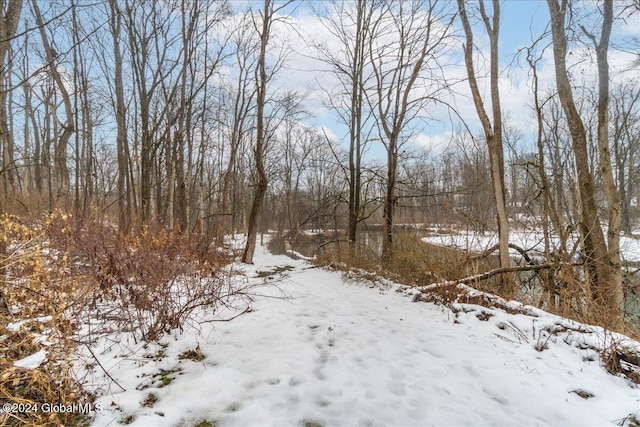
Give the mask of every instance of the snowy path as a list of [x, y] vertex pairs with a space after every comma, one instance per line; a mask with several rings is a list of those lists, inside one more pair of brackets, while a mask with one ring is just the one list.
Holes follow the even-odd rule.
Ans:
[[[548, 351], [536, 352], [533, 325], [546, 321], [521, 315], [509, 315], [495, 310], [488, 322], [479, 320], [474, 312], [461, 314], [456, 324], [450, 310], [427, 303], [412, 303], [410, 298], [392, 290], [385, 291], [357, 282], [345, 282], [340, 273], [324, 271], [283, 256], [272, 256], [259, 246], [255, 266], [245, 269], [248, 276], [256, 279], [256, 271], [272, 270], [276, 266], [288, 265], [294, 268], [275, 281], [292, 299], [258, 298], [253, 305], [253, 311], [230, 322], [202, 326], [201, 331], [163, 340], [169, 344], [161, 361], [113, 360], [110, 371], [128, 390], [99, 399], [105, 409], [94, 421], [95, 426], [112, 425], [132, 414], [132, 426], [193, 426], [206, 419], [214, 426], [314, 426], [547, 425], [608, 425], [637, 410], [639, 393], [620, 378], [607, 375], [597, 361], [583, 362], [595, 352], [579, 349], [557, 337], [550, 338]], [[178, 366], [183, 370], [167, 387], [136, 390], [149, 374]], [[178, 361], [177, 355], [198, 343], [206, 357], [202, 362]], [[528, 342], [498, 328], [500, 322], [513, 321], [527, 336]], [[150, 408], [140, 405], [151, 392], [159, 399]], [[570, 391], [580, 388], [596, 396], [587, 400]]]

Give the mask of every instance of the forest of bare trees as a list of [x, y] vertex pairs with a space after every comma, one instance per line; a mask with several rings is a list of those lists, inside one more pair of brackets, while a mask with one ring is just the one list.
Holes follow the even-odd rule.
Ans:
[[[121, 234], [136, 233], [151, 225], [174, 233], [219, 242], [224, 234], [239, 233], [249, 236], [242, 260], [251, 264], [257, 235], [268, 230], [292, 238], [302, 230], [333, 230], [355, 246], [364, 227], [379, 226], [384, 232], [383, 253], [391, 253], [397, 224], [429, 224], [498, 233], [500, 267], [510, 269], [509, 231], [526, 228], [544, 231], [546, 261], [571, 260], [577, 252], [584, 263], [584, 278], [592, 308], [606, 311], [614, 328], [622, 322], [623, 256], [620, 251], [620, 236], [637, 234], [640, 211], [640, 89], [636, 84], [640, 59], [638, 32], [640, 9], [635, 1], [583, 3], [567, 0], [541, 2], [542, 28], [514, 51], [503, 51], [503, 1], [374, 0], [307, 2], [264, 0], [242, 3], [219, 0], [115, 0], [92, 2], [77, 0], [0, 0], [0, 138], [2, 154], [0, 212], [28, 217], [59, 209], [77, 217], [115, 224]], [[518, 78], [527, 95], [516, 100], [525, 114], [515, 118], [503, 107], [509, 80]], [[440, 146], [417, 143], [425, 134], [443, 140]], [[510, 276], [503, 275], [505, 290], [513, 293]], [[571, 245], [570, 236], [578, 236], [579, 245]]]

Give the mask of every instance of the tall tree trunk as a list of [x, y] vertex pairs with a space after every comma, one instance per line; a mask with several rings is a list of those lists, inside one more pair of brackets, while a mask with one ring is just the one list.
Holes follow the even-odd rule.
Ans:
[[396, 189], [397, 169], [398, 157], [397, 144], [398, 136], [394, 132], [389, 139], [387, 149], [387, 177], [385, 198], [383, 212], [384, 221], [383, 228], [383, 257], [390, 256], [392, 252], [393, 232], [394, 208], [396, 204], [396, 197], [395, 193]]
[[15, 34], [17, 29], [21, 14], [23, 5], [23, 0], [0, 0], [0, 86], [0, 128], [0, 151], [2, 154], [2, 163], [0, 166], [0, 180], [2, 180], [2, 185], [0, 199], [0, 211], [2, 211], [6, 205], [10, 189], [13, 185], [13, 178], [14, 174], [13, 165], [13, 147], [12, 136], [10, 133], [7, 101], [9, 96], [5, 86], [7, 66], [12, 58], [8, 58], [11, 48], [11, 40]]
[[349, 152], [349, 198], [348, 239], [353, 249], [357, 241], [357, 227], [359, 222], [361, 209], [362, 165], [363, 96], [364, 86], [363, 79], [367, 44], [366, 35], [371, 15], [366, 13], [366, 0], [358, 0], [356, 6], [356, 37], [354, 43], [352, 61], [351, 65], [352, 69], [350, 101]]
[[118, 8], [117, 0], [109, 0], [110, 13], [109, 22], [113, 44], [114, 60], [114, 84], [115, 98], [116, 134], [117, 167], [118, 173], [117, 177], [118, 217], [119, 232], [125, 234], [129, 232], [131, 224], [130, 210], [128, 192], [126, 186], [127, 179], [128, 161], [125, 151], [125, 146], [127, 142], [126, 115], [126, 109], [124, 95], [123, 70], [123, 61], [120, 46], [120, 42], [122, 21], [120, 12]]
[[[177, 121], [177, 131], [174, 135], [174, 151], [173, 155], [174, 171], [174, 190], [172, 211], [173, 221], [172, 228], [176, 228], [180, 233], [186, 231], [186, 208], [185, 167], [184, 155], [185, 149], [185, 140], [187, 132], [186, 124], [187, 118], [187, 110], [193, 99], [187, 100], [187, 82], [189, 67], [191, 61], [193, 25], [197, 18], [195, 15], [197, 11], [191, 10], [187, 10], [187, 4], [185, 0], [181, 0], [180, 6], [181, 10], [182, 65], [179, 94], [180, 98]], [[198, 3], [193, 3], [196, 8]]]
[[23, 85], [25, 104], [25, 108], [23, 128], [24, 138], [23, 155], [24, 163], [22, 196], [24, 197], [32, 193], [33, 189], [33, 160], [31, 156], [31, 139], [36, 138], [37, 129], [33, 129], [33, 135], [31, 130], [28, 104], [29, 106], [31, 102], [30, 98], [31, 94], [30, 88], [25, 85]]
[[33, 154], [31, 161], [33, 169], [33, 183], [38, 199], [39, 199], [42, 194], [43, 187], [42, 164], [42, 144], [41, 131], [38, 125], [32, 105], [31, 100], [33, 89], [31, 85], [26, 82], [24, 86], [25, 96], [25, 121], [30, 121], [31, 125], [34, 145]]
[[12, 61], [10, 60], [5, 64], [1, 62], [2, 70], [0, 70], [0, 151], [2, 154], [2, 163], [0, 167], [0, 179], [2, 183], [0, 206], [0, 210], [8, 207], [12, 204], [15, 197], [15, 189], [16, 169], [14, 161], [14, 136], [11, 111], [12, 107], [11, 93], [3, 88], [11, 88], [10, 78], [12, 71]]
[[[176, 150], [174, 159], [175, 167], [175, 192], [174, 207], [175, 211], [174, 218], [175, 223], [174, 226], [181, 232], [187, 231], [187, 222], [186, 218], [187, 206], [187, 200], [185, 176], [185, 161], [184, 157], [185, 149], [185, 143], [187, 128], [184, 128], [184, 133], [178, 131], [178, 138], [176, 142]], [[186, 117], [185, 119], [185, 126], [186, 124]]]
[[[559, 239], [559, 252], [562, 256], [567, 254], [567, 234], [560, 217], [557, 205], [553, 197], [551, 185], [546, 171], [545, 158], [545, 145], [543, 111], [539, 96], [539, 79], [537, 67], [537, 60], [533, 59], [531, 49], [528, 49], [527, 56], [527, 60], [532, 71], [533, 87], [534, 107], [536, 116], [537, 134], [536, 142], [538, 159], [537, 166], [542, 191], [543, 203], [543, 211], [542, 222], [544, 242], [545, 259], [550, 263], [552, 259], [552, 250], [550, 242], [550, 237], [551, 231], [549, 222], [551, 222], [552, 227]], [[544, 274], [543, 293], [540, 303], [547, 302], [555, 305], [555, 299], [556, 289], [555, 280], [549, 272], [539, 274]]]
[[56, 197], [62, 197], [67, 203], [67, 199], [70, 189], [70, 176], [67, 161], [67, 148], [69, 140], [75, 131], [74, 122], [74, 113], [70, 97], [61, 75], [57, 67], [57, 53], [51, 48], [44, 23], [40, 12], [37, 0], [32, 0], [32, 8], [37, 26], [38, 26], [48, 64], [48, 68], [60, 94], [64, 106], [66, 118], [66, 122], [62, 124], [63, 130], [55, 146], [54, 162], [55, 164], [55, 175]]
[[80, 130], [74, 134], [74, 187], [73, 208], [76, 215], [80, 215], [80, 196], [81, 188], [86, 184], [82, 182], [84, 167], [82, 160], [84, 152], [84, 130], [80, 125], [80, 115], [77, 113], [82, 110], [79, 99], [79, 88], [81, 87], [82, 71], [79, 66], [79, 50], [78, 29], [79, 29], [75, 4], [75, 0], [71, 0], [71, 11], [72, 19], [71, 23], [72, 31], [72, 68], [73, 70], [72, 83], [74, 90], [72, 91], [73, 101], [73, 109], [76, 113], [73, 118], [74, 128]]
[[[394, 209], [397, 204], [396, 193], [398, 158], [402, 135], [408, 123], [417, 116], [416, 110], [426, 107], [427, 103], [434, 98], [438, 90], [436, 76], [429, 82], [429, 94], [416, 94], [416, 83], [426, 70], [428, 73], [427, 62], [436, 63], [437, 49], [446, 37], [446, 32], [435, 33], [435, 23], [447, 18], [447, 2], [437, 2], [394, 1], [383, 3], [382, 15], [372, 24], [369, 53], [372, 73], [375, 80], [375, 99], [378, 126], [386, 142], [387, 160], [387, 177], [384, 207], [384, 235], [382, 248], [383, 258], [388, 259], [392, 252]], [[395, 42], [389, 43], [388, 38]]]
[[608, 51], [613, 21], [613, 1], [604, 1], [602, 30], [599, 42], [585, 30], [586, 35], [591, 38], [595, 46], [598, 71], [598, 110], [597, 139], [599, 158], [600, 174], [607, 205], [608, 222], [607, 237], [607, 261], [603, 267], [606, 272], [606, 278], [598, 283], [599, 290], [598, 295], [601, 300], [595, 303], [606, 308], [607, 313], [611, 316], [611, 326], [616, 327], [621, 327], [623, 322], [622, 315], [623, 300], [622, 277], [620, 250], [621, 212], [620, 198], [613, 175], [612, 164], [609, 145], [609, 77]]
[[[605, 326], [617, 329], [622, 326], [623, 318], [621, 268], [620, 270], [618, 237], [610, 234], [607, 242], [616, 246], [608, 249], [598, 214], [598, 209], [595, 198], [594, 182], [589, 166], [587, 135], [575, 103], [566, 64], [567, 46], [567, 38], [565, 30], [565, 18], [568, 4], [563, 0], [562, 6], [555, 0], [547, 0], [550, 13], [557, 90], [570, 130], [576, 163], [580, 212], [580, 225], [585, 261], [585, 273], [590, 294], [592, 312], [600, 317]], [[612, 17], [612, 5], [605, 1], [605, 12], [602, 38], [597, 52], [599, 77], [599, 123], [607, 118], [608, 113], [602, 109], [608, 109], [608, 68], [604, 43], [608, 46]], [[611, 188], [606, 184], [604, 189], [607, 199], [608, 209], [613, 229], [608, 232], [619, 233], [619, 206], [616, 201], [615, 187]], [[608, 123], [601, 123], [598, 127], [599, 138], [606, 138]], [[601, 164], [610, 160], [607, 153], [606, 158], [600, 158]], [[608, 141], [604, 140], [600, 145], [607, 144], [608, 151]], [[600, 147], [601, 156], [604, 147]]]
[[83, 209], [86, 214], [93, 203], [94, 193], [94, 159], [93, 136], [93, 124], [92, 113], [89, 95], [89, 85], [88, 83], [89, 77], [83, 64], [80, 68], [82, 69], [81, 87], [81, 98], [82, 108], [81, 112], [82, 120], [82, 127], [84, 139], [84, 177], [83, 200]]
[[[489, 154], [489, 161], [493, 195], [496, 207], [499, 242], [499, 249], [500, 267], [505, 268], [512, 266], [509, 251], [509, 224], [506, 205], [504, 170], [504, 159], [502, 137], [502, 121], [499, 88], [499, 69], [498, 40], [500, 25], [500, 5], [499, 0], [493, 0], [493, 16], [491, 21], [485, 10], [484, 1], [480, 0], [480, 12], [490, 43], [490, 88], [492, 108], [493, 124], [486, 111], [479, 89], [476, 78], [473, 53], [473, 34], [466, 10], [465, 0], [458, 0], [458, 7], [465, 34], [465, 41], [464, 52], [466, 69], [475, 107], [483, 127]], [[514, 290], [512, 277], [504, 274], [501, 279], [503, 291], [507, 294], [512, 294]]]
[[265, 0], [262, 14], [262, 27], [260, 31], [260, 49], [258, 63], [256, 83], [256, 105], [257, 109], [256, 122], [256, 139], [254, 149], [254, 158], [256, 175], [253, 200], [248, 219], [247, 240], [242, 259], [243, 263], [252, 264], [255, 250], [258, 227], [268, 183], [264, 162], [266, 140], [265, 123], [265, 115], [266, 93], [268, 80], [266, 69], [266, 51], [270, 36], [270, 30], [273, 18], [273, 0]]
[[175, 228], [175, 178], [177, 168], [176, 163], [176, 156], [178, 143], [178, 139], [181, 138], [178, 130], [171, 137], [171, 130], [167, 128], [166, 135], [166, 163], [167, 185], [167, 205], [165, 217], [166, 224], [171, 231]]

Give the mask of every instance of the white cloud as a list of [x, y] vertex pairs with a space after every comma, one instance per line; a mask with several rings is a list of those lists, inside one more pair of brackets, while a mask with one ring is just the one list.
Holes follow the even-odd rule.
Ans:
[[[316, 57], [315, 44], [322, 44], [330, 51], [340, 55], [342, 47], [340, 41], [335, 38], [309, 6], [301, 6], [286, 24], [280, 22], [275, 28], [273, 43], [277, 45], [288, 44], [291, 48], [286, 65], [278, 74], [272, 85], [272, 90], [295, 91], [305, 95], [305, 107], [310, 114], [309, 123], [324, 130], [331, 139], [339, 141], [346, 131], [336, 116], [325, 106], [328, 95], [339, 87], [339, 80], [329, 69], [328, 65]], [[451, 94], [441, 96], [443, 103], [430, 103], [419, 115], [424, 119], [422, 123], [414, 125], [415, 134], [412, 143], [418, 146], [427, 148], [435, 154], [443, 152], [448, 146], [460, 119], [451, 110], [449, 106], [453, 107], [472, 132], [480, 134], [482, 130], [466, 77], [466, 71], [461, 50], [462, 40], [458, 39], [454, 44], [454, 48], [442, 58], [443, 74], [451, 84]], [[535, 132], [532, 107], [533, 99], [530, 71], [523, 57], [517, 62], [510, 57], [501, 57], [501, 75], [499, 81], [502, 110], [510, 125], [521, 131], [530, 139]], [[576, 77], [576, 85], [588, 84], [595, 85], [597, 78], [592, 49], [582, 46], [570, 50], [571, 73]], [[488, 41], [484, 31], [476, 31], [476, 72], [486, 111], [491, 117], [491, 104], [487, 61]], [[630, 70], [630, 64], [638, 57], [630, 53], [612, 49], [609, 56], [612, 84], [631, 79], [640, 79], [640, 71], [637, 67]], [[551, 48], [547, 47], [538, 66], [540, 89], [543, 93], [555, 93], [555, 73]], [[523, 46], [530, 43], [529, 28], [517, 28], [523, 33], [501, 32], [501, 40], [511, 37]], [[639, 27], [628, 22], [616, 28], [617, 34], [633, 34], [640, 33]], [[413, 96], [419, 96], [430, 91], [427, 86]], [[455, 31], [460, 24], [456, 23]]]
[[426, 150], [435, 157], [440, 155], [446, 151], [451, 146], [451, 142], [454, 135], [453, 132], [448, 131], [442, 134], [429, 135], [422, 133], [416, 135], [413, 139], [412, 143]]

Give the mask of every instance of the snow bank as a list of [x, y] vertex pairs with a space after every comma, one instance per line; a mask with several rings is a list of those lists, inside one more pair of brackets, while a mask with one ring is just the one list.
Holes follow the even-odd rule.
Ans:
[[47, 358], [47, 351], [43, 349], [35, 353], [22, 359], [18, 360], [13, 363], [13, 366], [21, 368], [30, 369], [34, 369], [39, 367]]

